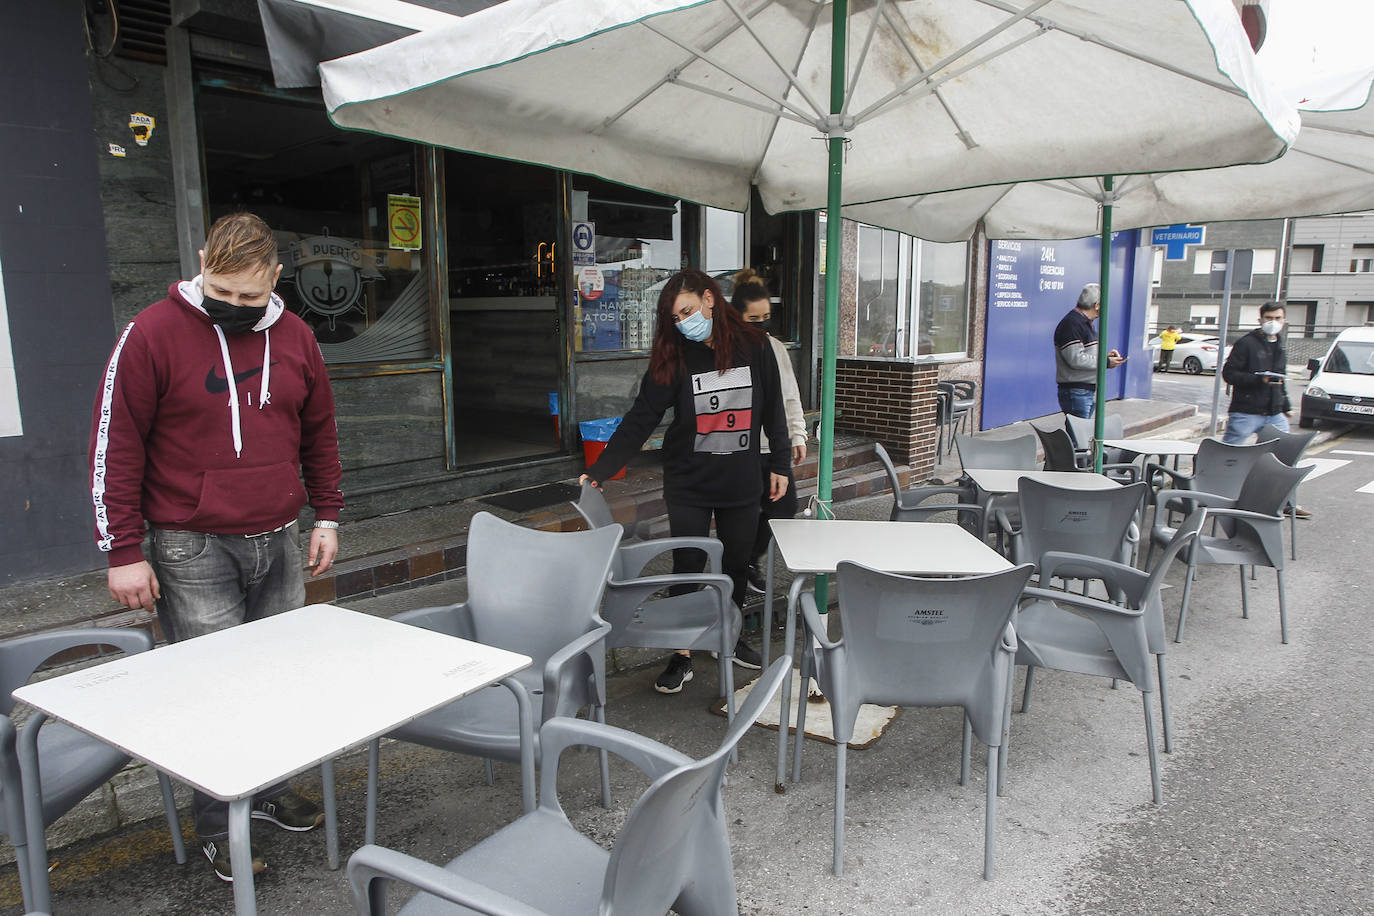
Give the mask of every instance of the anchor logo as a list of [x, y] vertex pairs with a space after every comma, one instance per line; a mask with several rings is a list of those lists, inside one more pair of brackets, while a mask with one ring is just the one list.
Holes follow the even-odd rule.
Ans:
[[327, 319], [330, 332], [334, 332], [337, 319], [358, 305], [362, 294], [364, 280], [381, 279], [381, 274], [366, 264], [358, 242], [330, 235], [326, 227], [320, 236], [302, 238], [290, 246], [289, 262], [294, 283], [304, 306]]

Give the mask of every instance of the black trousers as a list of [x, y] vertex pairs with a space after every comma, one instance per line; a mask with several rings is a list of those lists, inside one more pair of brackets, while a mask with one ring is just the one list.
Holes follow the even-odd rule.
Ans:
[[[751, 557], [750, 551], [758, 525], [759, 508], [757, 504], [727, 508], [711, 508], [668, 503], [667, 511], [671, 535], [703, 537], [710, 535], [710, 525], [714, 515], [717, 539], [723, 544], [723, 572], [731, 578], [733, 586], [732, 597], [737, 606], [743, 605], [747, 580], [746, 573]], [[673, 573], [697, 573], [705, 569], [707, 558], [703, 551], [692, 549], [680, 549], [673, 552]], [[692, 591], [690, 587], [683, 589], [674, 588], [671, 592]]]
[[771, 529], [768, 522], [772, 519], [790, 519], [796, 516], [798, 505], [798, 497], [793, 471], [789, 468], [787, 473], [788, 485], [784, 495], [775, 502], [769, 500], [769, 491], [771, 483], [769, 469], [765, 468], [762, 473], [764, 488], [760, 506], [760, 515], [751, 555], [752, 561], [761, 563], [771, 539]]

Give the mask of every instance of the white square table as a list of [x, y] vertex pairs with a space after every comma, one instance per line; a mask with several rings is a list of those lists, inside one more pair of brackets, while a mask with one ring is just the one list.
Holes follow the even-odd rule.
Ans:
[[[1116, 488], [1120, 484], [1102, 474], [1085, 471], [1016, 470], [965, 468], [963, 473], [973, 481], [978, 491], [978, 504], [984, 507], [986, 515], [984, 524], [990, 527], [992, 508], [997, 498], [1018, 493], [1021, 479], [1028, 479], [1063, 488], [1090, 491]], [[998, 544], [1002, 543], [1002, 533], [998, 528]]]
[[1103, 441], [1103, 446], [1130, 452], [1141, 458], [1147, 458], [1153, 455], [1161, 458], [1172, 457], [1174, 469], [1178, 470], [1180, 456], [1196, 457], [1199, 447], [1198, 441], [1167, 439], [1112, 439]]
[[[886, 572], [914, 575], [950, 576], [984, 574], [1010, 569], [1012, 564], [978, 538], [956, 524], [855, 520], [774, 519], [770, 523], [773, 535], [768, 552], [765, 621], [771, 616], [773, 555], [776, 547], [788, 569], [798, 575], [790, 591], [784, 641], [787, 653], [793, 652], [795, 637], [796, 605], [805, 576], [835, 573], [841, 561], [853, 561]], [[776, 790], [784, 790], [786, 752], [790, 722], [790, 678], [783, 680], [780, 709]]]
[[[529, 666], [531, 659], [522, 655], [330, 605], [312, 605], [18, 688], [13, 696], [228, 804], [234, 907], [239, 915], [257, 913], [249, 845], [250, 807], [255, 793], [314, 766], [324, 764], [326, 825], [331, 867], [339, 867], [331, 760], [340, 754]], [[293, 727], [266, 735], [261, 724], [275, 711], [289, 711]]]
[[990, 496], [1017, 493], [1021, 479], [1029, 479], [1066, 489], [1095, 490], [1112, 489], [1120, 485], [1104, 475], [1090, 472], [1027, 470], [1012, 470], [965, 468], [964, 472], [975, 484], [979, 490]]

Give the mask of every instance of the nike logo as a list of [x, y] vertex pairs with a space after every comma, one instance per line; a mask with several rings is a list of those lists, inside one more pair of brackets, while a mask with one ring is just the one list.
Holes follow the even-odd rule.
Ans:
[[[222, 393], [228, 390], [227, 378], [217, 373], [217, 367], [213, 366], [207, 373], [205, 384], [207, 392], [214, 394]], [[236, 385], [241, 383], [261, 372], [261, 366], [233, 374]], [[275, 360], [271, 365], [275, 367], [278, 363]]]

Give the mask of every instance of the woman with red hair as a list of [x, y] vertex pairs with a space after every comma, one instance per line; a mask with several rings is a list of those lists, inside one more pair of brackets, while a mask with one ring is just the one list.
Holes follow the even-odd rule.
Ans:
[[[714, 517], [717, 538], [723, 543], [723, 571], [732, 578], [734, 602], [742, 607], [747, 583], [746, 577], [759, 516], [764, 464], [768, 461], [768, 497], [775, 501], [787, 490], [789, 448], [777, 362], [764, 334], [748, 325], [729, 304], [717, 282], [702, 270], [687, 268], [669, 279], [660, 294], [650, 363], [634, 403], [599, 458], [580, 479], [597, 485], [619, 471], [641, 447], [670, 408], [674, 411], [663, 445], [663, 484], [671, 535], [707, 537]], [[690, 651], [678, 650], [654, 685], [660, 693], [677, 693], [693, 677]], [[705, 567], [705, 555], [699, 550], [674, 550], [673, 572], [697, 573]], [[735, 648], [735, 664], [758, 669], [761, 656], [741, 639]], [[767, 434], [771, 453], [761, 457], [759, 434]]]

